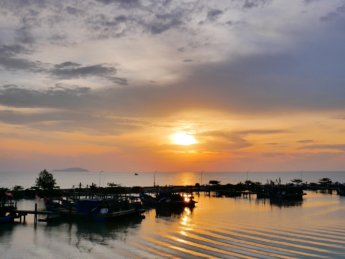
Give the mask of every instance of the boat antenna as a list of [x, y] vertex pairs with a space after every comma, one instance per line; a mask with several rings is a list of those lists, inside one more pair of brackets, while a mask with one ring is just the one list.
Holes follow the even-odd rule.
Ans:
[[154, 183], [153, 184], [155, 188], [156, 185], [155, 179], [156, 177], [156, 170], [154, 173]]
[[101, 187], [101, 174], [105, 171], [102, 170], [100, 171], [99, 172], [99, 187]]

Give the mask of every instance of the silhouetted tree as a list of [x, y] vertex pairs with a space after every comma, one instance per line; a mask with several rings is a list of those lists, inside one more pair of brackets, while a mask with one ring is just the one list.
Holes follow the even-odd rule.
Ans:
[[37, 178], [36, 179], [36, 187], [37, 187], [44, 190], [50, 190], [54, 189], [55, 185], [56, 185], [56, 181], [51, 173], [50, 173], [45, 169], [39, 173], [39, 177]]
[[25, 189], [23, 187], [19, 185], [15, 185], [12, 189], [12, 191], [22, 191]]

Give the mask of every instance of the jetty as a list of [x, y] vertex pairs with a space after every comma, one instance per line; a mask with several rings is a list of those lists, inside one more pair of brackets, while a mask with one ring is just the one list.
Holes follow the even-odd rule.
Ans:
[[55, 214], [51, 211], [44, 210], [38, 210], [37, 207], [37, 203], [35, 203], [34, 210], [29, 210], [17, 209], [13, 210], [14, 216], [14, 218], [19, 219], [19, 222], [22, 223], [22, 222], [25, 223], [26, 221], [26, 216], [30, 214], [34, 215], [34, 222], [36, 225], [38, 221], [44, 221], [46, 220], [38, 219], [38, 215], [42, 215], [49, 216]]

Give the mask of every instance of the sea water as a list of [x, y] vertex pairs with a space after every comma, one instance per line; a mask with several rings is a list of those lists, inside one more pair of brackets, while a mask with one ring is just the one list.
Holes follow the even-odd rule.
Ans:
[[[45, 259], [68, 258], [178, 258], [344, 258], [345, 252], [345, 228], [344, 224], [345, 210], [345, 198], [335, 195], [312, 192], [308, 191], [302, 202], [286, 204], [274, 204], [267, 200], [258, 200], [253, 196], [249, 198], [220, 198], [211, 196], [195, 195], [195, 200], [199, 202], [194, 209], [185, 208], [177, 211], [163, 211], [152, 209], [145, 212], [145, 218], [119, 220], [110, 223], [100, 222], [96, 223], [83, 221], [48, 223], [40, 222], [35, 226], [32, 217], [28, 216], [26, 224], [0, 225], [0, 244], [1, 258], [11, 259], [18, 258], [34, 259], [39, 258]], [[39, 202], [39, 209], [43, 206], [41, 201], [33, 201], [23, 200], [18, 202], [18, 206], [24, 208], [32, 208], [35, 202]]]
[[[113, 183], [125, 186], [153, 186], [154, 184], [162, 186], [171, 185], [194, 185], [197, 183], [206, 184], [211, 180], [217, 180], [224, 184], [230, 183], [234, 184], [248, 180], [264, 183], [271, 180], [276, 181], [281, 181], [281, 183], [287, 183], [296, 178], [301, 179], [306, 182], [318, 182], [321, 178], [326, 177], [330, 178], [333, 182], [345, 182], [345, 172], [329, 172], [325, 171], [315, 172], [136, 172], [116, 173], [99, 171], [101, 172], [52, 172], [58, 186], [62, 188], [72, 188], [80, 185], [84, 186], [93, 184], [100, 185], [104, 187], [109, 183]], [[18, 185], [28, 188], [35, 185], [35, 180], [38, 176], [39, 172], [0, 172], [0, 187], [12, 188], [13, 186]]]

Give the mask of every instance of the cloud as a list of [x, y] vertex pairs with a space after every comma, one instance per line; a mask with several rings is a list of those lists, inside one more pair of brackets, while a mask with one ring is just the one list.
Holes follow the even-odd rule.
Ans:
[[4, 45], [0, 46], [0, 55], [3, 57], [11, 57], [17, 55], [17, 54], [28, 53], [29, 51], [21, 45], [17, 44], [15, 45]]
[[[217, 109], [243, 113], [253, 112], [258, 113], [264, 113], [292, 111], [327, 111], [341, 109], [345, 109], [345, 90], [343, 86], [345, 82], [342, 78], [340, 69], [345, 51], [345, 41], [342, 37], [344, 45], [334, 44], [333, 49], [327, 48], [327, 43], [322, 42], [319, 47], [323, 46], [325, 51], [317, 56], [311, 54], [314, 50], [301, 48], [294, 53], [263, 55], [253, 55], [245, 57], [241, 57], [234, 61], [209, 64], [194, 66], [188, 77], [179, 84], [184, 86], [185, 98], [189, 97], [191, 101], [198, 100], [199, 105], [204, 104]], [[176, 88], [176, 92], [183, 89]], [[330, 67], [325, 65], [330, 63]]]
[[135, 131], [143, 128], [144, 124], [127, 119], [115, 118], [111, 118], [94, 114], [80, 113], [74, 113], [70, 111], [60, 111], [56, 112], [32, 116], [29, 115], [21, 116], [17, 114], [11, 114], [11, 120], [6, 120], [1, 114], [0, 120], [6, 123], [17, 125], [23, 125], [30, 128], [45, 132], [81, 132], [88, 135], [109, 135], [113, 136]]
[[54, 67], [57, 69], [71, 69], [76, 68], [81, 66], [80, 64], [73, 62], [68, 61], [58, 64], [57, 63]]
[[212, 20], [216, 20], [223, 12], [224, 11], [216, 9], [213, 9], [209, 10], [207, 14], [207, 18], [212, 21]]
[[112, 81], [113, 83], [118, 84], [123, 86], [128, 85], [128, 80], [126, 78], [114, 77], [108, 77], [108, 80]]
[[236, 134], [245, 135], [265, 135], [276, 134], [285, 133], [289, 132], [287, 130], [275, 129], [259, 129], [257, 130], [248, 130], [236, 131]]
[[[26, 107], [33, 108], [31, 107], [44, 108], [55, 108], [72, 107], [77, 108], [79, 103], [79, 105], [83, 103], [81, 99], [89, 94], [91, 90], [90, 88], [82, 87], [69, 88], [59, 87], [59, 86], [44, 90], [38, 90], [23, 88], [19, 87], [15, 85], [4, 85], [0, 90], [0, 103], [6, 106], [15, 107]], [[73, 105], [74, 102], [77, 105]]]
[[[66, 105], [85, 109], [87, 103], [93, 103], [96, 110], [110, 109], [122, 114], [146, 116], [157, 115], [163, 116], [189, 109], [209, 109], [248, 114], [308, 111], [314, 112], [345, 109], [345, 93], [342, 67], [345, 59], [345, 39], [336, 29], [329, 30], [328, 24], [314, 32], [309, 29], [310, 23], [299, 16], [301, 22], [297, 28], [283, 20], [287, 17], [275, 20], [273, 14], [279, 14], [279, 8], [268, 4], [272, 1], [232, 1], [228, 3], [210, 4], [206, 0], [195, 3], [188, 1], [177, 2], [169, 1], [149, 2], [104, 0], [81, 1], [74, 4], [58, 4], [54, 1], [17, 1], [4, 1], [4, 9], [25, 14], [25, 24], [15, 21], [3, 41], [16, 41], [12, 34], [24, 25], [34, 34], [39, 45], [31, 47], [24, 44], [6, 44], [0, 50], [0, 65], [6, 70], [39, 73], [50, 80], [45, 89], [30, 90], [27, 85], [1, 91], [1, 102], [16, 105], [31, 105], [53, 107]], [[89, 86], [92, 77], [96, 77], [98, 90], [91, 90], [87, 93], [79, 95], [66, 89], [59, 92], [66, 100], [60, 100], [58, 95], [46, 89], [61, 79], [67, 80], [80, 79]], [[241, 14], [242, 30], [224, 27], [233, 14]], [[255, 7], [262, 7], [273, 16], [267, 20], [261, 19], [261, 12], [248, 15], [243, 11], [244, 7], [255, 13]], [[62, 56], [57, 62], [57, 56], [50, 53], [51, 41], [53, 37], [61, 38], [56, 52]], [[114, 89], [104, 88], [104, 80], [124, 86], [135, 81], [131, 87]], [[96, 58], [91, 55], [80, 57], [80, 53], [96, 48], [99, 52]], [[118, 75], [118, 68], [110, 64], [118, 64], [130, 72], [129, 76]], [[119, 10], [118, 5], [137, 5], [139, 10]], [[216, 23], [198, 24], [207, 17], [219, 17]], [[121, 63], [117, 61], [116, 51], [122, 54]], [[169, 83], [160, 83], [160, 78], [169, 78]], [[63, 46], [63, 42], [73, 42], [73, 46]], [[15, 97], [14, 92], [19, 96], [24, 95], [29, 99]], [[114, 63], [105, 61], [111, 55]], [[136, 80], [136, 74], [142, 74], [141, 80]], [[5, 83], [15, 84], [15, 78]], [[21, 78], [20, 85], [29, 80]], [[336, 4], [327, 4], [329, 10]], [[39, 46], [46, 50], [42, 55]], [[156, 63], [156, 58], [164, 61]], [[22, 48], [31, 50], [25, 53]], [[319, 13], [310, 17], [319, 17]], [[149, 86], [154, 81], [156, 86]]]
[[65, 9], [67, 13], [74, 16], [79, 15], [81, 15], [85, 13], [83, 10], [70, 6], [67, 6]]
[[303, 140], [298, 140], [297, 143], [304, 143], [305, 144], [309, 143], [313, 143], [316, 141], [309, 139], [305, 139]]
[[331, 21], [337, 18], [345, 13], [345, 3], [344, 3], [339, 6], [333, 11], [331, 11], [325, 15], [321, 17], [320, 18], [321, 21], [326, 22]]
[[[317, 73], [310, 77], [300, 73], [303, 67], [295, 65], [298, 59], [293, 55], [278, 55], [255, 55], [241, 58], [234, 62], [224, 62], [191, 66], [190, 74], [175, 84], [168, 86], [162, 86], [158, 84], [154, 86], [137, 85], [126, 88], [120, 87], [115, 89], [107, 88], [96, 90], [90, 90], [87, 94], [79, 95], [71, 90], [61, 90], [58, 96], [49, 90], [32, 91], [26, 88], [2, 89], [0, 97], [0, 102], [7, 105], [22, 106], [39, 106], [44, 104], [44, 107], [68, 106], [83, 109], [92, 103], [95, 110], [111, 109], [121, 114], [144, 116], [164, 116], [186, 110], [205, 109], [220, 110], [238, 114], [281, 113], [289, 113], [293, 111], [308, 111], [313, 112], [338, 110], [345, 109], [345, 95], [344, 80], [337, 68], [330, 71]], [[86, 66], [70, 61], [57, 64], [51, 71], [54, 76], [66, 79], [95, 76], [105, 78], [121, 85], [127, 85], [127, 79], [116, 76], [116, 68], [103, 65], [94, 65]], [[332, 62], [341, 64], [342, 55], [338, 54]], [[319, 70], [318, 66], [314, 69], [308, 66], [306, 73], [312, 73]], [[317, 59], [312, 58], [308, 63], [318, 63]], [[327, 51], [324, 53], [333, 56], [333, 54]], [[64, 95], [63, 101], [59, 96]], [[25, 98], [21, 97], [24, 93]]]
[[250, 135], [267, 135], [284, 133], [288, 132], [286, 130], [266, 129], [260, 129], [258, 130], [254, 130], [232, 131], [217, 131], [219, 130], [212, 131], [208, 131], [197, 134], [196, 136], [202, 138], [206, 138], [206, 142], [205, 146], [208, 150], [213, 147], [215, 150], [226, 149], [234, 150], [241, 149], [255, 145], [246, 139]]
[[302, 149], [313, 150], [330, 150], [345, 151], [345, 144], [322, 144], [318, 145], [310, 145], [302, 147]]
[[141, 5], [139, 0], [96, 0], [96, 1], [106, 5], [113, 4], [117, 4], [121, 6], [122, 7], [130, 8], [137, 7]]
[[100, 64], [87, 66], [82, 66], [79, 64], [72, 62], [66, 62], [59, 64], [55, 65], [53, 69], [49, 72], [53, 75], [61, 79], [79, 78], [92, 76], [107, 77], [112, 75], [116, 73], [116, 69], [113, 67], [105, 66]]
[[0, 46], [0, 64], [4, 69], [13, 71], [22, 70], [26, 70], [34, 72], [36, 72], [40, 70], [40, 65], [41, 63], [37, 61], [31, 61], [27, 59], [23, 58], [18, 58], [17, 55], [22, 54], [28, 54], [29, 50], [21, 45], [17, 44], [15, 45], [4, 45]]
[[135, 31], [137, 27], [141, 27], [139, 19], [128, 15], [108, 16], [101, 14], [97, 14], [87, 18], [86, 21], [87, 28], [92, 32], [92, 35], [97, 35], [98, 39], [117, 38], [125, 36], [128, 32]]
[[186, 3], [174, 4], [170, 1], [147, 1], [144, 6], [138, 1], [97, 0], [107, 5], [112, 4], [117, 4], [126, 9], [137, 8], [139, 12], [134, 15], [132, 12], [114, 14], [108, 15], [104, 12], [89, 16], [86, 20], [88, 28], [101, 39], [110, 38], [117, 38], [135, 34], [149, 34], [158, 35], [171, 30], [177, 30], [183, 27], [193, 14], [195, 10], [190, 9], [196, 4]]
[[160, 15], [162, 14], [157, 14], [155, 18], [149, 25], [149, 31], [153, 34], [159, 34], [164, 32], [173, 28], [175, 28], [175, 29], [183, 24], [183, 21], [181, 20], [179, 15], [173, 14], [168, 14]]
[[0, 122], [7, 124], [17, 125], [21, 126], [47, 132], [53, 131], [54, 132], [81, 132], [90, 134], [105, 135], [115, 135], [137, 130], [148, 125], [148, 122], [141, 120], [112, 116], [107, 115], [103, 113], [94, 113], [91, 111], [82, 111], [67, 109], [41, 109], [37, 111], [19, 111], [7, 109], [8, 110], [0, 110]]
[[243, 8], [246, 9], [248, 9], [260, 7], [264, 6], [270, 3], [271, 2], [273, 1], [271, 0], [245, 0], [243, 4]]

